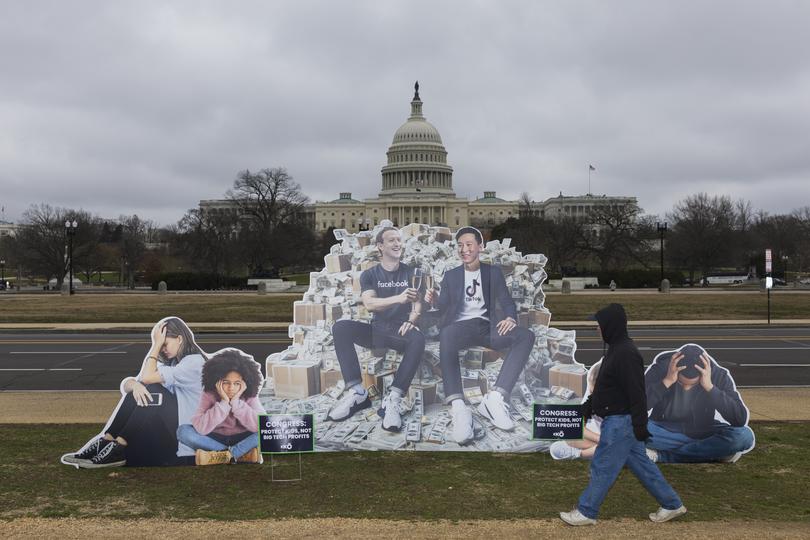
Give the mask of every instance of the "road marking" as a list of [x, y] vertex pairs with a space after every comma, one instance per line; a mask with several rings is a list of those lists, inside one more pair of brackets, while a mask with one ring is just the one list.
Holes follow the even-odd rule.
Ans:
[[0, 371], [81, 371], [84, 369], [82, 368], [25, 368], [0, 368]]
[[[753, 350], [764, 350], [768, 351], [773, 350], [810, 350], [810, 346], [805, 347], [706, 347], [706, 351], [732, 350], [742, 350], [746, 351]], [[638, 347], [639, 350], [650, 351], [666, 351], [675, 350], [670, 347]], [[578, 346], [577, 351], [600, 351], [604, 350], [600, 348], [579, 348]]]
[[810, 364], [767, 364], [762, 363], [758, 364], [739, 364], [739, 367], [810, 367]]
[[[4, 340], [0, 339], [0, 345], [23, 345], [27, 344], [46, 345], [64, 345], [87, 344], [117, 344], [140, 345], [147, 345], [147, 341], [117, 340], [87, 340], [65, 341], [61, 340], [57, 341], [39, 340]], [[272, 343], [290, 343], [293, 338], [286, 338], [282, 339], [241, 339], [238, 343], [253, 343], [257, 344]], [[221, 343], [225, 344], [232, 343], [232, 340], [220, 339], [222, 340], [201, 340], [197, 339], [196, 343], [215, 344]], [[799, 337], [795, 339], [806, 339], [808, 338]]]
[[127, 354], [127, 351], [10, 351], [9, 354], [88, 354], [92, 355], [101, 354]]

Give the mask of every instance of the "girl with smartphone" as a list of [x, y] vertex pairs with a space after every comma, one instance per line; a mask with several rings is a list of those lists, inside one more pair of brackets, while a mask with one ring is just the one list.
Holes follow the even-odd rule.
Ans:
[[194, 450], [178, 443], [176, 436], [177, 426], [190, 421], [202, 393], [201, 374], [208, 355], [195, 343], [193, 334], [184, 321], [175, 317], [169, 317], [157, 322], [151, 333], [152, 345], [138, 376], [125, 379], [120, 386], [123, 396], [100, 435], [89, 441], [78, 452], [62, 456], [62, 462], [82, 468], [98, 468], [128, 465], [133, 466], [175, 465], [193, 462]]

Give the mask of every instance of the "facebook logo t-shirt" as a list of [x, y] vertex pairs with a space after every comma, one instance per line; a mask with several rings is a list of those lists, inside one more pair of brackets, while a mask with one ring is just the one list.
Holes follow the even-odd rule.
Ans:
[[[381, 264], [377, 265], [362, 272], [360, 276], [361, 293], [370, 290], [375, 291], [378, 298], [387, 298], [401, 293], [411, 286], [410, 281], [413, 272], [412, 267], [400, 262], [398, 269], [393, 272], [386, 271]], [[373, 320], [379, 322], [396, 322], [401, 323], [408, 319], [413, 304], [407, 303], [394, 305], [385, 310], [373, 312]]]

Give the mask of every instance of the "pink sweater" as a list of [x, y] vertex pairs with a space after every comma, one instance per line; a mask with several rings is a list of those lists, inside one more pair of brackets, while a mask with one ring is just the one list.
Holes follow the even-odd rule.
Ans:
[[232, 400], [230, 404], [220, 400], [219, 396], [214, 393], [203, 391], [199, 405], [191, 420], [193, 426], [199, 434], [206, 435], [213, 432], [225, 436], [238, 434], [246, 431], [257, 432], [258, 428], [258, 420], [257, 415], [267, 413], [256, 397], [249, 398], [245, 401], [240, 399]]

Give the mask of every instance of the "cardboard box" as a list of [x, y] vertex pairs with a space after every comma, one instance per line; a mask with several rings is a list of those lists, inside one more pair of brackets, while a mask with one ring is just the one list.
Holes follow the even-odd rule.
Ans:
[[424, 406], [437, 402], [437, 382], [428, 382], [420, 383], [415, 381], [411, 383], [409, 390], [409, 396], [413, 399], [414, 390], [421, 390], [423, 402]]
[[487, 363], [495, 361], [501, 357], [501, 353], [499, 351], [483, 347], [469, 347], [464, 355], [463, 365], [469, 369], [483, 369]]
[[409, 237], [417, 236], [429, 233], [429, 226], [417, 223], [411, 223], [400, 229], [403, 241], [404, 240]]
[[435, 240], [438, 242], [449, 241], [453, 241], [453, 235], [449, 227], [432, 227], [435, 234]]
[[384, 391], [384, 382], [383, 380], [385, 376], [390, 375], [394, 373], [393, 371], [384, 371], [374, 374], [370, 374], [365, 369], [362, 373], [362, 383], [365, 388], [371, 388], [373, 385], [377, 389], [381, 396]]
[[366, 270], [374, 267], [378, 265], [379, 263], [378, 261], [372, 260], [365, 260], [360, 263], [360, 267], [361, 271], [365, 271]]
[[335, 387], [343, 379], [342, 374], [340, 371], [332, 369], [326, 370], [321, 368], [320, 373], [320, 392], [324, 392], [331, 388]]
[[305, 334], [303, 330], [296, 330], [293, 336], [293, 343], [299, 345], [303, 345], [304, 341], [304, 338]]
[[549, 372], [549, 386], [558, 386], [570, 389], [579, 397], [583, 397], [587, 387], [587, 371], [583, 366], [571, 364], [558, 365], [552, 366]]
[[332, 324], [341, 318], [343, 314], [343, 308], [339, 305], [326, 305], [325, 308], [325, 319], [328, 324]]
[[329, 254], [324, 257], [326, 271], [329, 273], [338, 273], [347, 271], [351, 269], [351, 254]]
[[527, 312], [518, 313], [518, 323], [520, 327], [528, 328], [535, 325], [548, 326], [550, 322], [551, 313], [539, 310], [531, 309]]
[[320, 393], [320, 362], [312, 360], [298, 360], [294, 362], [281, 364], [272, 364], [272, 374], [274, 381], [275, 396], [284, 399], [302, 399]]
[[325, 308], [325, 304], [309, 302], [302, 301], [294, 301], [294, 312], [293, 316], [295, 325], [306, 326], [315, 326], [318, 321], [325, 320], [326, 315]]

